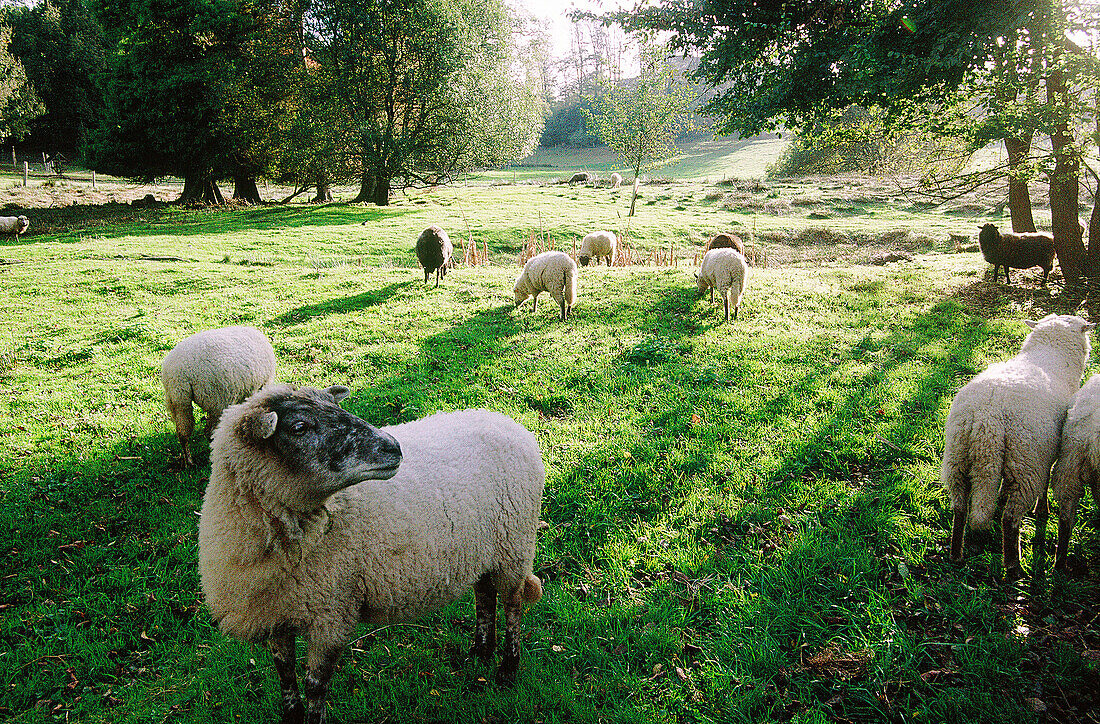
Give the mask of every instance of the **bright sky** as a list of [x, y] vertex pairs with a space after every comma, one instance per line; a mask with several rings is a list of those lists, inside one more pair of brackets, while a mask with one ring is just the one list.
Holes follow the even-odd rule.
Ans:
[[596, 12], [611, 10], [623, 7], [633, 7], [634, 0], [508, 0], [511, 4], [525, 9], [536, 17], [548, 19], [551, 23], [551, 30], [555, 43], [554, 55], [559, 57], [567, 54], [570, 47], [571, 22], [565, 13], [573, 9]]

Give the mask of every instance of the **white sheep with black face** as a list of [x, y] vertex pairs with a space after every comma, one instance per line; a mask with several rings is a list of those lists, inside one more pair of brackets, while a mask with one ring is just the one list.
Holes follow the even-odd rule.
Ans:
[[[283, 693], [283, 721], [322, 722], [332, 672], [357, 624], [408, 621], [452, 602], [473, 588], [477, 619], [472, 652], [487, 661], [496, 647], [496, 607], [499, 596], [506, 618], [504, 652], [496, 678], [507, 685], [515, 679], [519, 657], [519, 627], [524, 604], [539, 600], [542, 585], [532, 571], [545, 471], [535, 436], [506, 416], [483, 409], [444, 413], [391, 427], [375, 428], [337, 406], [349, 390], [338, 385], [324, 390], [276, 385], [225, 411], [213, 438], [211, 475], [204, 498], [199, 527], [199, 570], [207, 606], [223, 633], [247, 641], [264, 641], [273, 654]], [[296, 676], [295, 637], [304, 636], [309, 650], [302, 703]]]
[[254, 392], [275, 379], [276, 359], [271, 343], [259, 329], [246, 326], [232, 326], [199, 332], [182, 340], [167, 354], [162, 363], [161, 379], [165, 392], [165, 402], [183, 450], [182, 460], [185, 467], [192, 464], [189, 441], [194, 429], [193, 402], [206, 413], [206, 434], [211, 435], [224, 409], [245, 399]]
[[940, 478], [950, 497], [952, 512], [951, 559], [962, 560], [965, 528], [982, 529], [990, 527], [998, 502], [1003, 500], [1002, 527], [1002, 546], [1005, 577], [1011, 580], [1021, 577], [1019, 534], [1022, 517], [1036, 508], [1044, 519], [1047, 514], [1047, 491], [1051, 469], [1057, 456], [1063, 423], [1075, 393], [1079, 389], [1090, 350], [1088, 334], [1096, 325], [1076, 316], [1051, 314], [1037, 322], [1025, 321], [1031, 330], [1016, 357], [991, 365], [960, 389], [952, 401], [945, 428], [945, 444]]

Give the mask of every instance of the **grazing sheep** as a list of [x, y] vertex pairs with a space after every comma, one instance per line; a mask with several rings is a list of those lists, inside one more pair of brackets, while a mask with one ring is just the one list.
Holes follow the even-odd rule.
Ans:
[[708, 241], [705, 251], [720, 248], [732, 248], [744, 255], [745, 251], [743, 243], [739, 236], [731, 233], [718, 233]]
[[587, 266], [590, 259], [595, 257], [597, 266], [601, 258], [606, 258], [608, 267], [613, 265], [617, 250], [617, 238], [614, 233], [607, 231], [596, 231], [585, 236], [578, 252], [578, 261], [581, 266]]
[[[483, 409], [445, 413], [379, 430], [337, 406], [349, 390], [339, 385], [324, 390], [276, 385], [227, 410], [213, 437], [211, 473], [199, 521], [199, 570], [206, 603], [222, 632], [245, 641], [263, 641], [272, 653], [281, 685], [284, 722], [322, 722], [331, 677], [343, 650], [359, 622], [381, 624], [411, 620], [454, 601], [473, 588], [477, 613], [472, 652], [488, 663], [496, 646], [496, 609], [499, 596], [506, 619], [503, 657], [496, 674], [499, 684], [513, 683], [519, 660], [520, 621], [524, 606], [541, 598], [541, 583], [532, 571], [545, 471], [535, 436], [506, 416]], [[304, 703], [297, 687], [295, 639], [299, 634], [307, 640]]]
[[704, 254], [699, 271], [695, 275], [700, 297], [709, 287], [711, 304], [714, 300], [714, 289], [717, 288], [723, 299], [725, 316], [724, 321], [728, 322], [730, 318], [730, 308], [733, 307], [733, 318], [737, 320], [737, 315], [747, 281], [748, 267], [743, 254], [733, 248], [721, 248], [710, 250]]
[[569, 181], [570, 187], [573, 187], [575, 183], [588, 183], [591, 179], [591, 178], [588, 172], [578, 172], [573, 174]]
[[1031, 330], [1015, 358], [991, 365], [967, 384], [954, 396], [946, 424], [941, 480], [950, 497], [952, 510], [951, 559], [959, 562], [963, 557], [964, 528], [988, 529], [1000, 500], [1005, 502], [1002, 516], [1003, 560], [1006, 578], [1012, 581], [1021, 576], [1019, 533], [1022, 516], [1035, 508], [1043, 519], [1047, 513], [1047, 489], [1051, 468], [1057, 454], [1063, 419], [1080, 384], [1090, 349], [1088, 332], [1096, 326], [1077, 316], [1049, 315], [1038, 322], [1026, 321]]
[[577, 301], [577, 264], [567, 255], [560, 251], [548, 251], [537, 255], [528, 260], [514, 285], [515, 309], [528, 297], [532, 297], [532, 313], [536, 311], [538, 293], [545, 291], [560, 305], [562, 322], [566, 320], [570, 311]]
[[9, 234], [16, 238], [23, 233], [29, 228], [29, 218], [23, 215], [16, 217], [0, 217], [0, 234]]
[[1024, 269], [1039, 265], [1044, 271], [1041, 283], [1045, 285], [1050, 272], [1053, 268], [1055, 255], [1054, 240], [1052, 234], [1040, 232], [1015, 233], [1011, 232], [1000, 233], [995, 225], [990, 223], [980, 227], [979, 238], [979, 246], [986, 261], [994, 265], [994, 284], [997, 280], [999, 268], [1004, 267], [1006, 284], [1010, 284], [1009, 267]]
[[1058, 461], [1055, 467], [1051, 486], [1053, 497], [1058, 505], [1059, 522], [1055, 564], [1055, 570], [1065, 570], [1070, 537], [1075, 524], [1076, 512], [1086, 484], [1091, 488], [1094, 504], [1100, 506], [1100, 402], [1100, 375], [1093, 375], [1075, 395], [1063, 426]]
[[445, 276], [452, 259], [453, 246], [446, 232], [440, 226], [433, 225], [426, 228], [419, 236], [416, 243], [416, 253], [420, 264], [424, 270], [425, 278], [424, 282], [427, 283], [432, 272], [436, 273], [436, 287], [439, 286], [441, 276]]
[[610, 177], [611, 188], [619, 188], [621, 185], [623, 179], [622, 175], [617, 172], [613, 172]]
[[193, 465], [188, 442], [194, 429], [193, 402], [206, 413], [206, 435], [211, 435], [224, 409], [243, 400], [264, 385], [275, 380], [276, 360], [272, 346], [264, 334], [253, 327], [235, 326], [199, 332], [179, 342], [163, 359], [161, 371], [161, 379], [165, 392], [166, 405], [183, 450], [182, 460], [185, 467]]

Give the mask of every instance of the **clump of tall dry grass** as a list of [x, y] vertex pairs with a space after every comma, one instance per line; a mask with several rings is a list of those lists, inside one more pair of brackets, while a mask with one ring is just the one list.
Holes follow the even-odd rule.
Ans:
[[462, 243], [463, 245], [462, 263], [468, 266], [476, 266], [488, 264], [489, 256], [487, 242], [483, 242], [483, 246], [480, 249], [470, 234]]

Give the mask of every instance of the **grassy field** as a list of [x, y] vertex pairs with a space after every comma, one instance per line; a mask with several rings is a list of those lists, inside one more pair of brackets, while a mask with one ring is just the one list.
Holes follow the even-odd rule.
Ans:
[[[278, 719], [278, 684], [267, 652], [220, 635], [203, 606], [196, 569], [196, 521], [209, 468], [207, 446], [200, 442], [196, 469], [183, 471], [158, 384], [159, 361], [179, 339], [201, 329], [237, 323], [257, 325], [271, 338], [286, 382], [353, 387], [344, 407], [376, 424], [393, 424], [439, 411], [481, 406], [510, 414], [539, 438], [548, 472], [536, 569], [546, 596], [526, 612], [519, 682], [512, 691], [484, 683], [491, 672], [466, 656], [475, 621], [471, 597], [413, 624], [361, 629], [333, 681], [330, 722], [826, 722], [1094, 722], [1100, 720], [1100, 536], [1089, 498], [1071, 550], [1089, 572], [1055, 577], [1038, 541], [1052, 551], [1055, 529], [1025, 525], [1027, 579], [1011, 586], [997, 582], [997, 551], [976, 549], [961, 567], [945, 561], [948, 512], [938, 479], [944, 420], [953, 392], [986, 365], [1014, 354], [1027, 331], [1021, 319], [1079, 309], [1061, 290], [1058, 273], [1041, 289], [1034, 273], [1015, 273], [1013, 286], [993, 285], [979, 253], [955, 253], [948, 234], [969, 234], [992, 213], [980, 199], [932, 210], [877, 179], [822, 179], [812, 182], [718, 185], [695, 181], [643, 186], [638, 216], [626, 223], [627, 194], [607, 189], [534, 185], [462, 186], [399, 197], [388, 209], [337, 204], [220, 210], [125, 206], [32, 208], [32, 234], [0, 243], [0, 552], [0, 718], [13, 722], [252, 722]], [[512, 311], [511, 292], [521, 248], [533, 238], [569, 250], [575, 236], [599, 226], [628, 231], [637, 258], [664, 262], [582, 270], [580, 302], [568, 324], [559, 323], [552, 304]], [[696, 297], [691, 273], [703, 241], [720, 228], [739, 231], [768, 263], [754, 268], [738, 322], [721, 324], [721, 310]], [[418, 231], [433, 221], [488, 251], [488, 264], [457, 267], [438, 289], [423, 286], [411, 248]], [[908, 251], [914, 260], [880, 266], [866, 263], [881, 250]]]

